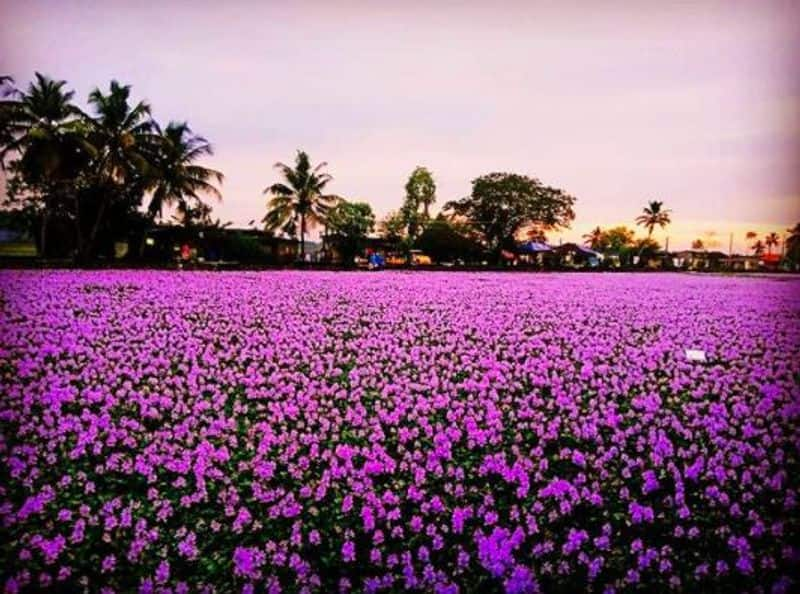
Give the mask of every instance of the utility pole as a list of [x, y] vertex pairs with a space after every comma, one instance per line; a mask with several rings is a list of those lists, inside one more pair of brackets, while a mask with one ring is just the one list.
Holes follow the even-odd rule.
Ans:
[[729, 258], [733, 257], [732, 256], [732, 250], [733, 238], [733, 234], [731, 231], [729, 239]]
[[665, 242], [665, 252], [668, 256], [669, 252], [669, 236], [667, 236]]

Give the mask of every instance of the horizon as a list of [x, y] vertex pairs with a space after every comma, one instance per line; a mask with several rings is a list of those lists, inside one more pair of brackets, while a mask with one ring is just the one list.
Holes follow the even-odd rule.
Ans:
[[477, 3], [425, 5], [415, 2], [377, 6], [348, 2], [255, 5], [244, 1], [222, 10], [207, 2], [135, 3], [28, 2], [23, 6], [0, 0], [0, 74], [9, 74], [24, 88], [36, 70], [67, 81], [81, 107], [94, 87], [106, 88], [112, 78], [132, 86], [132, 98], [150, 101], [157, 121], [183, 120], [212, 143], [217, 153], [203, 163], [224, 172], [223, 203], [213, 203], [214, 216], [241, 226], [263, 217], [267, 202], [261, 191], [278, 178], [272, 164], [292, 160], [296, 149], [307, 150], [314, 162], [327, 161], [334, 179], [330, 190], [351, 199], [370, 202], [379, 218], [402, 205], [404, 181], [417, 164], [430, 168], [438, 186], [434, 215], [448, 201], [469, 194], [471, 180], [490, 171], [510, 171], [534, 176], [577, 197], [576, 218], [569, 230], [547, 234], [552, 243], [578, 241], [590, 228], [624, 225], [646, 234], [633, 220], [650, 199], [662, 200], [672, 212], [673, 224], [653, 234], [662, 245], [668, 235], [671, 249], [682, 249], [713, 231], [725, 253], [732, 232], [734, 252], [746, 252], [744, 233], [784, 232], [800, 219], [800, 82], [794, 76], [800, 63], [800, 21], [791, 2], [674, 4], [644, 3], [629, 9], [619, 2], [596, 7], [518, 3], [502, 13]]

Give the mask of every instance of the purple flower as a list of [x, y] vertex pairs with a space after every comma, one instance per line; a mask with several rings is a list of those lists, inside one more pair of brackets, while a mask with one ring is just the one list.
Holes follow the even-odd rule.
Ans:
[[253, 547], [240, 547], [236, 548], [233, 555], [234, 571], [236, 575], [254, 579], [258, 578], [260, 574], [259, 569], [264, 562], [265, 558], [264, 553]]
[[356, 552], [355, 545], [352, 541], [345, 541], [342, 546], [341, 552], [343, 561], [349, 563], [355, 561], [356, 556]]

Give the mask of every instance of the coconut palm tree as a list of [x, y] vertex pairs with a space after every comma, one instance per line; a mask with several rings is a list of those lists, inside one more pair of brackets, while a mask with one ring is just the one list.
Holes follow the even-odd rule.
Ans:
[[777, 246], [780, 242], [778, 234], [774, 232], [770, 232], [765, 238], [764, 243], [766, 245], [768, 254], [771, 255], [772, 248]]
[[647, 206], [643, 209], [643, 214], [636, 218], [636, 223], [645, 227], [648, 231], [648, 238], [650, 238], [655, 227], [658, 226], [664, 228], [671, 223], [670, 210], [663, 208], [663, 202], [659, 201], [650, 201]]
[[98, 158], [96, 162], [97, 170], [107, 181], [123, 183], [134, 174], [147, 169], [149, 165], [148, 159], [156, 148], [157, 137], [154, 133], [157, 129], [151, 117], [151, 108], [148, 103], [141, 101], [132, 106], [129, 101], [131, 85], [123, 85], [112, 79], [108, 93], [103, 93], [98, 87], [89, 94], [89, 102], [94, 108], [96, 115], [93, 121], [92, 141], [99, 151]]
[[130, 102], [130, 86], [112, 80], [107, 94], [97, 88], [89, 94], [89, 102], [95, 113], [89, 139], [97, 152], [92, 164], [93, 184], [100, 193], [93, 223], [87, 241], [82, 241], [84, 254], [90, 253], [106, 211], [110, 203], [125, 191], [125, 186], [135, 179], [150, 173], [159, 144], [156, 126], [151, 117], [151, 109], [148, 103], [141, 101], [133, 105]]
[[294, 167], [279, 162], [274, 165], [285, 181], [273, 184], [266, 188], [263, 193], [270, 196], [267, 206], [268, 210], [263, 220], [267, 229], [273, 231], [280, 229], [285, 232], [293, 229], [299, 232], [300, 240], [300, 256], [303, 260], [305, 253], [305, 234], [309, 228], [324, 222], [325, 216], [338, 200], [337, 196], [325, 193], [326, 187], [333, 177], [322, 171], [328, 164], [324, 162], [312, 167], [308, 154], [303, 151], [297, 151]]
[[751, 247], [755, 256], [760, 256], [764, 253], [765, 249], [765, 245], [761, 240], [757, 240]]
[[604, 242], [605, 236], [603, 230], [598, 226], [582, 236], [585, 244], [592, 249], [597, 250], [601, 249]]
[[[188, 229], [192, 227], [209, 227], [216, 226], [211, 217], [212, 208], [204, 202], [200, 201], [193, 203], [183, 200], [177, 202], [175, 213], [171, 218], [174, 222]], [[218, 218], [216, 224], [220, 229], [228, 224], [223, 225]]]
[[82, 170], [93, 151], [91, 145], [85, 140], [85, 115], [72, 103], [74, 92], [66, 89], [66, 81], [55, 80], [37, 72], [25, 92], [12, 88], [0, 103], [0, 164], [2, 168], [13, 167], [29, 187], [41, 196], [42, 207], [40, 250], [43, 255], [47, 255], [47, 234], [49, 223], [57, 202], [66, 198], [67, 189]]
[[160, 139], [153, 162], [152, 186], [152, 194], [147, 213], [153, 218], [162, 216], [164, 206], [177, 205], [182, 212], [188, 212], [190, 208], [189, 202], [193, 201], [198, 203], [202, 201], [201, 195], [209, 195], [221, 201], [221, 194], [212, 182], [223, 183], [223, 174], [216, 170], [204, 167], [195, 163], [199, 158], [214, 154], [211, 145], [202, 137], [194, 134], [186, 122], [170, 122], [163, 131], [157, 129]]

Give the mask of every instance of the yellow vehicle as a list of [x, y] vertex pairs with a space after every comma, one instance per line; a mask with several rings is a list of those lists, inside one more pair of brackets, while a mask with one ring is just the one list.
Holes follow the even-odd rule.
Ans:
[[406, 263], [406, 259], [403, 255], [399, 254], [388, 254], [385, 261], [387, 266], [391, 266], [396, 267], [404, 266]]
[[411, 256], [411, 265], [431, 265], [432, 261], [430, 257], [419, 250], [411, 250], [410, 254]]
[[[419, 250], [411, 250], [410, 255], [410, 264], [413, 266], [423, 265], [424, 266], [433, 264], [430, 257]], [[392, 267], [401, 267], [406, 265], [409, 262], [403, 254], [394, 253], [386, 256], [386, 265]]]

